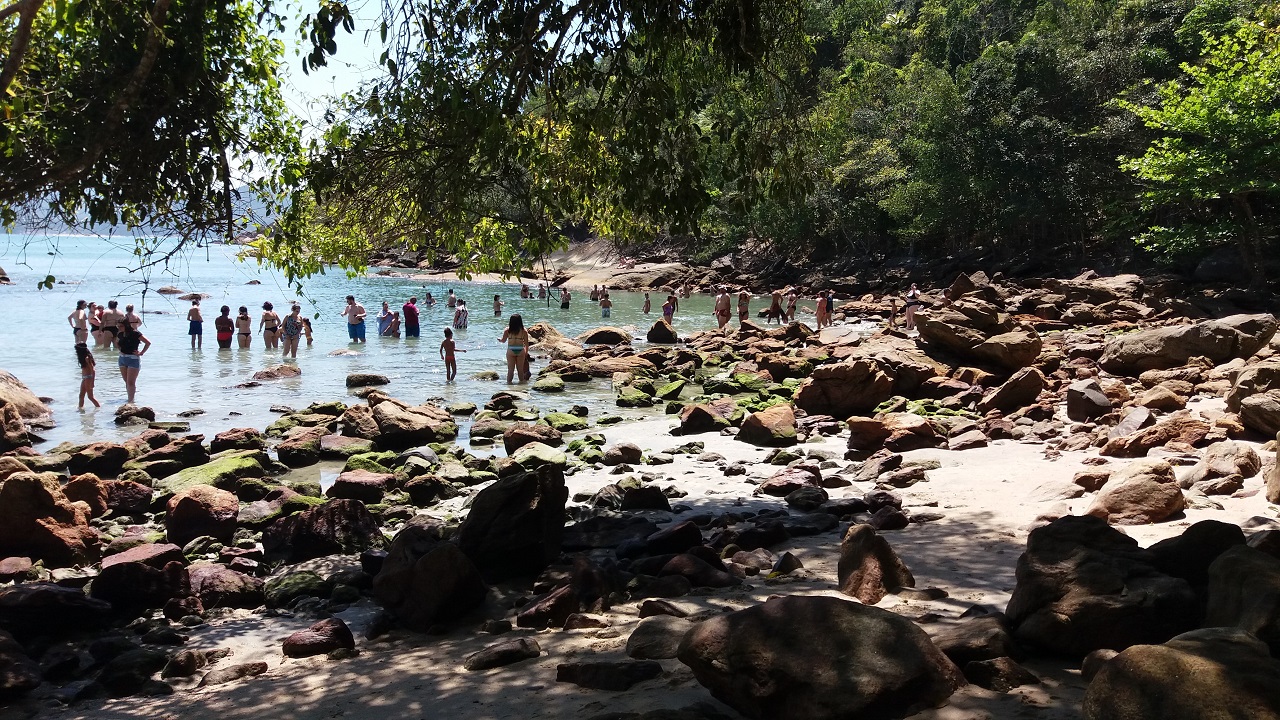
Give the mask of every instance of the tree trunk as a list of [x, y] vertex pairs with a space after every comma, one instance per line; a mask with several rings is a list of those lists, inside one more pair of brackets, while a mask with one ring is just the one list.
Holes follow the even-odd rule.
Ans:
[[1239, 249], [1249, 277], [1249, 290], [1254, 292], [1263, 290], [1266, 283], [1266, 276], [1262, 258], [1260, 233], [1251, 207], [1249, 193], [1239, 193], [1231, 196], [1243, 227], [1243, 231], [1239, 237]]

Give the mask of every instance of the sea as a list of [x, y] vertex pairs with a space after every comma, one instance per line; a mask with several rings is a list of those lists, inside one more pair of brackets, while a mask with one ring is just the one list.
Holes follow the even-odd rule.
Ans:
[[[50, 399], [55, 427], [39, 431], [41, 450], [63, 442], [120, 441], [138, 432], [115, 425], [114, 414], [127, 398], [114, 351], [97, 349], [96, 394], [103, 407], [77, 411], [80, 372], [67, 319], [79, 300], [133, 304], [144, 320], [142, 332], [153, 344], [142, 360], [136, 402], [154, 409], [158, 421], [188, 420], [192, 432], [211, 436], [232, 427], [264, 428], [280, 416], [273, 405], [301, 409], [316, 401], [360, 401], [344, 385], [348, 373], [378, 373], [390, 378], [386, 393], [411, 403], [471, 402], [481, 406], [497, 391], [507, 389], [504, 346], [499, 340], [512, 314], [519, 313], [527, 326], [545, 321], [570, 338], [603, 324], [628, 329], [642, 350], [646, 331], [660, 315], [664, 294], [653, 292], [651, 312], [643, 314], [643, 293], [611, 291], [612, 317], [605, 320], [584, 289], [574, 287], [570, 309], [562, 310], [557, 300], [521, 299], [519, 281], [501, 283], [354, 275], [333, 267], [302, 282], [301, 293], [276, 269], [240, 255], [241, 247], [217, 244], [180, 250], [167, 263], [139, 269], [134, 238], [124, 237], [0, 234], [0, 264], [13, 282], [0, 288], [0, 368], [9, 371], [40, 396]], [[248, 307], [256, 329], [263, 301], [270, 301], [282, 318], [295, 301], [313, 324], [313, 345], [301, 345], [296, 362], [302, 375], [242, 389], [255, 372], [283, 362], [279, 350], [266, 350], [261, 333], [254, 334], [250, 349], [218, 349], [212, 323], [222, 305]], [[529, 401], [545, 413], [584, 404], [593, 418], [620, 412], [608, 378], [571, 384], [560, 394], [530, 393]], [[421, 339], [376, 337], [376, 316], [384, 299], [396, 310], [412, 295], [419, 296]], [[438, 348], [454, 314], [443, 302], [450, 288], [470, 306], [469, 328], [456, 332], [458, 378], [448, 383]], [[674, 324], [681, 336], [715, 326], [712, 296], [682, 298]], [[165, 285], [210, 296], [200, 302], [205, 321], [203, 350], [191, 350], [186, 315], [192, 303], [155, 292]], [[368, 311], [368, 343], [350, 344], [342, 312], [346, 295], [354, 295]], [[661, 415], [662, 409], [620, 411], [629, 417]], [[473, 380], [469, 377], [483, 371], [497, 371], [500, 381]], [[495, 294], [505, 303], [500, 316], [492, 312]], [[438, 300], [433, 308], [423, 305], [428, 291]], [[752, 311], [768, 302], [766, 298], [755, 298]], [[535, 355], [534, 374], [546, 363]], [[465, 441], [468, 423], [462, 422], [460, 439]]]

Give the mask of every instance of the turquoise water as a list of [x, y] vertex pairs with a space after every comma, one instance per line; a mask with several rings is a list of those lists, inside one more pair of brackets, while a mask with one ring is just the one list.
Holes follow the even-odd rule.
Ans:
[[[301, 408], [312, 402], [350, 398], [344, 384], [348, 372], [378, 372], [391, 378], [387, 393], [410, 402], [483, 402], [505, 385], [504, 347], [498, 341], [511, 313], [520, 312], [527, 326], [544, 320], [569, 337], [606, 324], [630, 329], [642, 349], [644, 332], [660, 314], [662, 296], [654, 292], [652, 313], [642, 314], [642, 293], [611, 292], [613, 317], [602, 321], [598, 307], [587, 300], [587, 291], [574, 288], [571, 309], [519, 297], [519, 284], [426, 281], [372, 276], [349, 278], [341, 270], [306, 280], [300, 298], [281, 275], [252, 261], [237, 261], [235, 247], [215, 246], [180, 254], [168, 267], [133, 273], [124, 269], [135, 263], [130, 239], [0, 236], [0, 263], [14, 284], [0, 287], [5, 329], [0, 331], [0, 367], [16, 375], [38, 395], [50, 397], [57, 427], [41, 433], [48, 443], [125, 438], [137, 431], [117, 429], [112, 414], [126, 399], [114, 351], [95, 350], [98, 363], [96, 394], [104, 407], [79, 413], [76, 408], [80, 371], [74, 357], [72, 333], [65, 319], [79, 299], [135, 305], [144, 318], [143, 333], [154, 343], [143, 359], [136, 401], [156, 410], [158, 420], [176, 420], [179, 412], [201, 408], [205, 414], [190, 418], [193, 432], [212, 434], [236, 425], [263, 428], [278, 417], [268, 409], [276, 403]], [[262, 383], [258, 388], [236, 389], [256, 371], [281, 362], [279, 350], [267, 351], [259, 333], [248, 350], [218, 350], [212, 322], [222, 304], [248, 307], [256, 329], [263, 301], [271, 301], [282, 317], [293, 300], [300, 300], [304, 316], [313, 316], [314, 345], [298, 349], [301, 377]], [[385, 299], [396, 309], [415, 293], [420, 298], [422, 339], [374, 338], [375, 317]], [[531, 396], [543, 411], [587, 404], [593, 417], [615, 406], [607, 379], [583, 384], [569, 383], [564, 394]], [[442, 300], [450, 287], [471, 309], [469, 330], [457, 331], [459, 377], [448, 384], [437, 348], [453, 316]], [[191, 351], [186, 316], [191, 303], [154, 292], [165, 285], [212, 296], [201, 303], [205, 321], [204, 350]], [[674, 325], [681, 334], [714, 326], [709, 295], [683, 299]], [[341, 311], [347, 294], [355, 295], [369, 313], [367, 346], [349, 345]], [[503, 380], [495, 382], [469, 380], [468, 375], [487, 370], [497, 371]], [[495, 292], [507, 303], [502, 317], [495, 318], [491, 309]], [[51, 289], [37, 289], [37, 283], [51, 273], [59, 282]], [[439, 300], [434, 308], [422, 307], [427, 290]], [[357, 355], [329, 354], [352, 349]], [[753, 310], [767, 301], [755, 299]], [[533, 364], [535, 374], [545, 361]]]

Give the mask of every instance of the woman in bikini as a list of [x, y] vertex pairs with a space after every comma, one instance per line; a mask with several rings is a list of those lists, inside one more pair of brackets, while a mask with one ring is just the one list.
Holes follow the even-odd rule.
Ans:
[[787, 303], [785, 320], [789, 323], [795, 321], [796, 305], [798, 300], [798, 296], [796, 292], [793, 288], [789, 288], [786, 295]]
[[738, 293], [737, 304], [738, 318], [740, 325], [746, 323], [749, 317], [749, 307], [751, 296], [749, 290], [743, 289]]
[[506, 357], [508, 368], [507, 384], [511, 384], [517, 373], [521, 382], [528, 379], [529, 374], [526, 361], [528, 353], [529, 336], [524, 327], [522, 318], [520, 314], [513, 314], [509, 320], [509, 325], [499, 341], [506, 343], [507, 347]]
[[225, 305], [220, 307], [220, 314], [214, 321], [217, 342], [220, 349], [230, 349], [235, 332], [235, 325], [233, 321], [230, 317], [230, 307]]
[[274, 312], [272, 303], [265, 301], [262, 307], [263, 311], [260, 321], [259, 330], [263, 331], [264, 342], [267, 349], [275, 349], [279, 347], [281, 319], [278, 314]]
[[246, 306], [240, 306], [239, 313], [235, 321], [235, 326], [237, 333], [238, 348], [242, 349], [249, 349], [252, 332], [252, 322]]
[[141, 358], [152, 344], [145, 336], [136, 329], [131, 326], [121, 332], [117, 340], [117, 344], [119, 351], [118, 365], [125, 384], [127, 396], [127, 403], [134, 403], [136, 391], [136, 381], [140, 372]]
[[921, 294], [916, 283], [912, 283], [905, 297], [906, 301], [905, 306], [905, 322], [904, 326], [906, 330], [914, 330], [916, 326], [915, 319], [915, 314], [918, 308], [922, 305]]
[[82, 342], [75, 345], [77, 359], [81, 369], [81, 384], [79, 392], [79, 402], [78, 409], [83, 411], [86, 396], [96, 408], [101, 406], [94, 395], [94, 387], [96, 375], [96, 362], [86, 343]]
[[283, 345], [282, 356], [296, 359], [299, 339], [305, 331], [300, 314], [300, 305], [294, 304], [291, 308], [291, 313], [284, 318], [282, 326]]

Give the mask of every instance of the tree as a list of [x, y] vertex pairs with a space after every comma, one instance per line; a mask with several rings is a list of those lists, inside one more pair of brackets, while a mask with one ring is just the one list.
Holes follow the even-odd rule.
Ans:
[[[301, 176], [302, 149], [298, 123], [285, 111], [276, 76], [284, 45], [261, 32], [260, 27], [283, 29], [282, 19], [271, 12], [269, 0], [18, 0], [0, 0], [0, 51], [5, 52], [0, 77], [0, 223], [9, 228], [58, 223], [78, 229], [106, 225], [147, 233], [177, 236], [181, 243], [211, 236], [230, 238], [288, 205], [290, 190]], [[177, 251], [172, 245], [139, 243], [140, 254], [157, 253], [156, 261]]]
[[1165, 249], [1208, 244], [1223, 236], [1224, 221], [1230, 219], [1241, 255], [1249, 272], [1250, 289], [1260, 289], [1265, 283], [1263, 247], [1269, 238], [1258, 215], [1273, 208], [1280, 186], [1280, 36], [1274, 28], [1252, 21], [1229, 36], [1204, 38], [1204, 59], [1198, 64], [1183, 64], [1186, 80], [1166, 83], [1161, 88], [1156, 105], [1122, 104], [1160, 134], [1142, 156], [1121, 158], [1121, 166], [1145, 183], [1144, 197], [1148, 207], [1166, 210], [1173, 224], [1151, 227], [1139, 240]]

